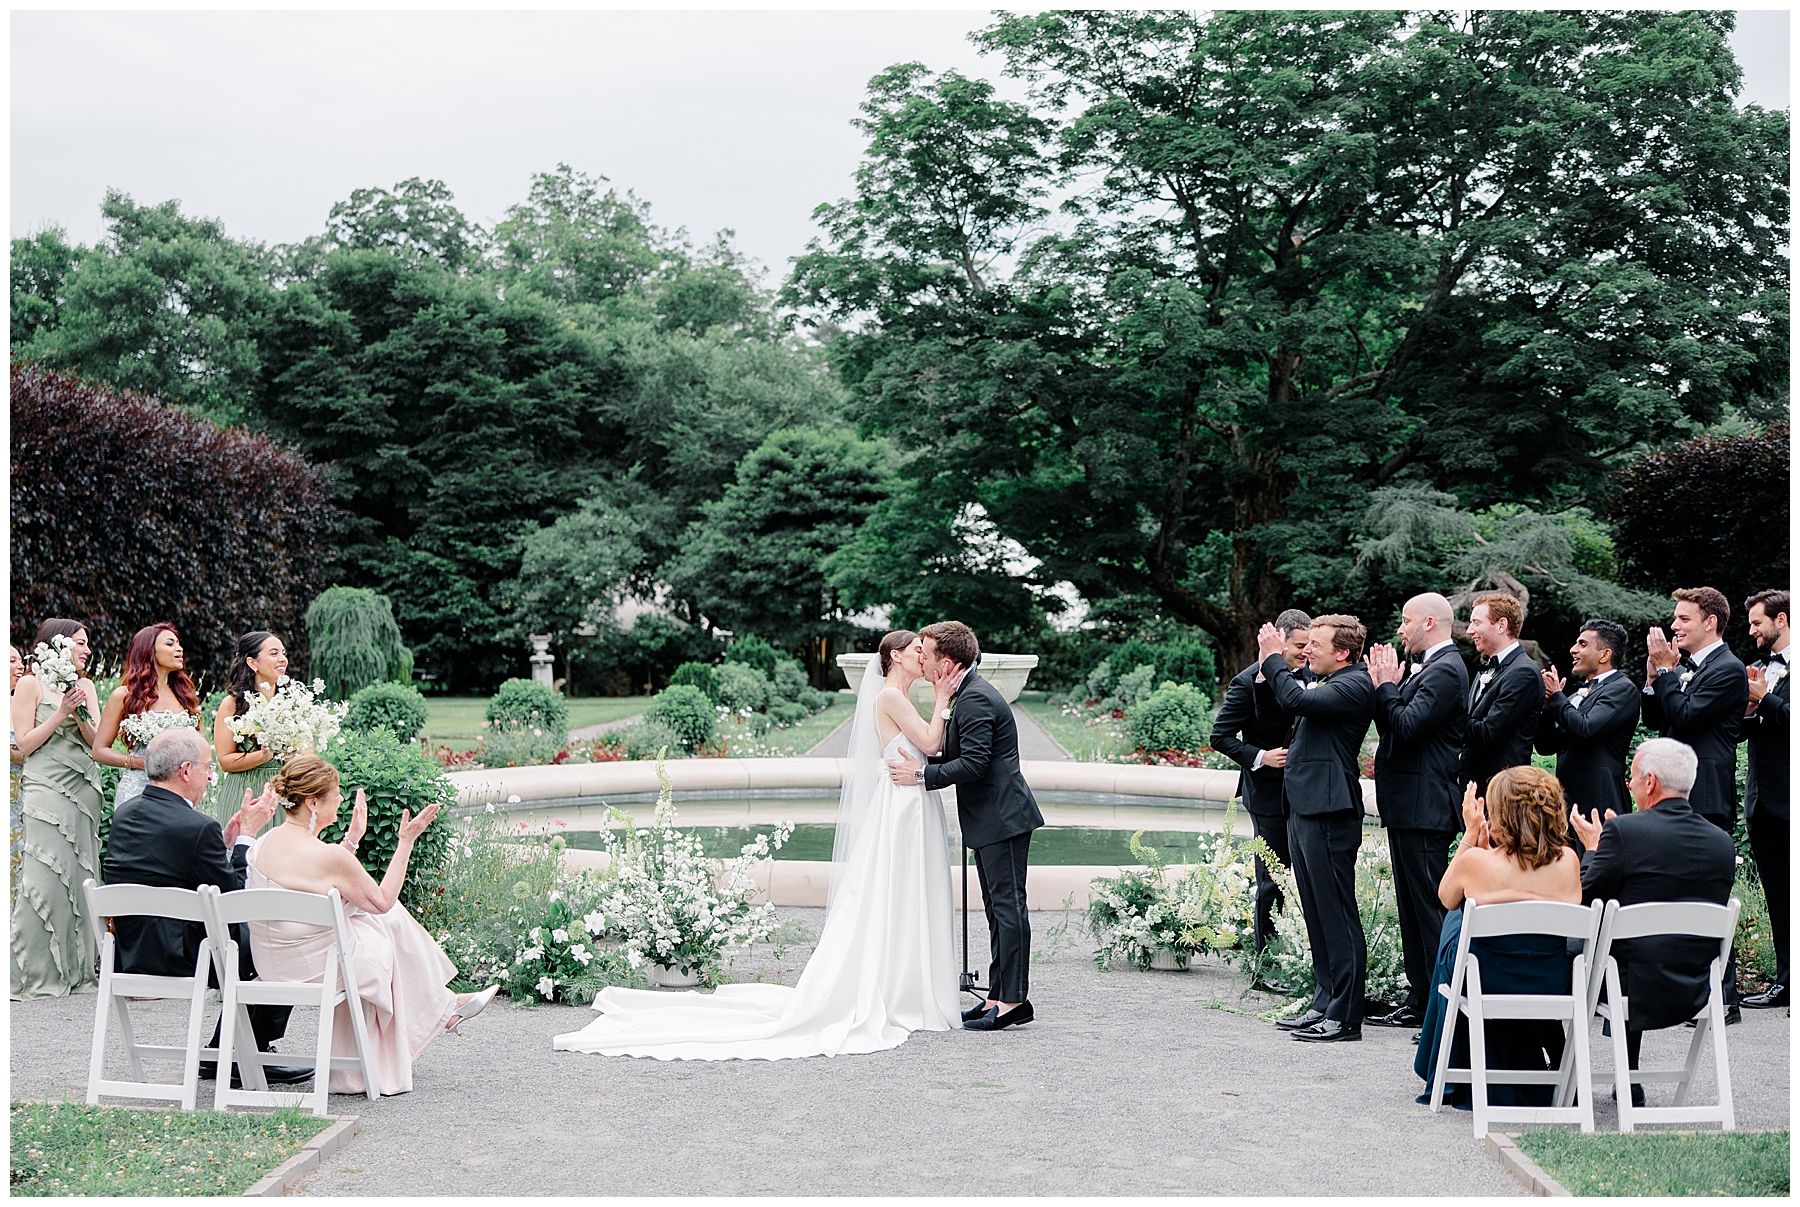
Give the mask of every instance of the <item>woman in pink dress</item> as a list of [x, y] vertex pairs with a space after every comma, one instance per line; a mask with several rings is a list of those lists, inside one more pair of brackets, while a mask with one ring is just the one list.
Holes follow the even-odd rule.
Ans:
[[[476, 1015], [493, 999], [497, 985], [475, 995], [455, 995], [446, 987], [458, 970], [398, 899], [414, 842], [439, 811], [435, 804], [415, 818], [402, 810], [397, 848], [379, 884], [360, 865], [353, 851], [366, 827], [366, 802], [359, 788], [352, 820], [342, 844], [325, 844], [315, 836], [335, 822], [342, 802], [337, 769], [313, 754], [293, 756], [269, 784], [285, 811], [285, 820], [260, 838], [249, 852], [246, 888], [280, 888], [323, 895], [335, 887], [344, 903], [359, 994], [368, 1006], [369, 1039], [382, 1094], [398, 1094], [412, 1089], [412, 1064], [441, 1033]], [[260, 975], [271, 980], [319, 981], [332, 940], [331, 929], [296, 923], [250, 923], [252, 955]], [[333, 1056], [356, 1055], [347, 1002], [338, 1007], [334, 1023]], [[361, 1071], [332, 1070], [329, 1092], [358, 1094], [365, 1089]]]

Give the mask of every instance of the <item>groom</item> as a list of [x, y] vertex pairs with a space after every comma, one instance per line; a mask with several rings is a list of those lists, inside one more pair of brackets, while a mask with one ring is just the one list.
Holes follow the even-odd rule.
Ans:
[[1020, 770], [1017, 729], [1010, 708], [996, 689], [972, 670], [979, 661], [979, 646], [973, 631], [960, 622], [944, 620], [921, 630], [926, 675], [934, 684], [948, 679], [955, 685], [948, 706], [943, 751], [922, 767], [904, 754], [889, 764], [892, 781], [903, 787], [922, 783], [929, 791], [955, 785], [963, 845], [974, 849], [990, 936], [989, 998], [963, 1014], [966, 1029], [993, 1031], [1032, 1021], [1035, 1015], [1027, 994], [1030, 939], [1026, 894], [1027, 859], [1032, 830], [1046, 824]]

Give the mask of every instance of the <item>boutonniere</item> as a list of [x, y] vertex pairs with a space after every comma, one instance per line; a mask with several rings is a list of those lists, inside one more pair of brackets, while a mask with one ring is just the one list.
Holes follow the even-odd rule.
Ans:
[[1424, 666], [1423, 662], [1413, 662], [1409, 664], [1410, 674], [1415, 675], [1421, 673]]
[[1771, 688], [1788, 675], [1788, 666], [1784, 661], [1772, 660], [1765, 672], [1765, 681]]
[[1481, 672], [1478, 676], [1478, 683], [1484, 689], [1490, 685], [1497, 672], [1495, 669], [1488, 669]]
[[950, 703], [940, 711], [940, 715], [943, 720], [948, 721], [952, 718], [953, 713], [956, 702], [955, 698]]
[[1323, 678], [1306, 682], [1303, 686], [1305, 690], [1314, 690], [1324, 685], [1325, 681]]
[[1571, 698], [1572, 702], [1578, 705], [1585, 700], [1593, 689], [1593, 685], [1589, 684], [1583, 686], [1574, 693]]
[[1690, 670], [1681, 674], [1678, 681], [1680, 690], [1684, 692], [1687, 690], [1690, 683], [1697, 673], [1697, 671]]

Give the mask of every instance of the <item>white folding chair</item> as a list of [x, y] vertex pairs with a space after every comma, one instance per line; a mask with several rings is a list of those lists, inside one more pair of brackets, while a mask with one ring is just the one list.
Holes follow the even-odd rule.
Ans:
[[[204, 924], [207, 916], [202, 898], [195, 890], [127, 884], [99, 886], [89, 877], [82, 884], [100, 955], [100, 972], [86, 1102], [97, 1106], [101, 1095], [177, 1101], [185, 1112], [196, 1108], [200, 1056], [216, 1056], [216, 1049], [202, 1048], [201, 1031], [207, 1004], [217, 991], [207, 987], [211, 950], [203, 941], [191, 976], [169, 976], [118, 972], [115, 937], [106, 927], [105, 919], [124, 917], [164, 918]], [[190, 1002], [186, 1043], [182, 1046], [141, 1044], [136, 1040], [128, 1003], [132, 999], [184, 999]], [[133, 1080], [108, 1080], [103, 1075], [109, 1018], [116, 1021], [125, 1045]], [[179, 1083], [153, 1082], [146, 1077], [144, 1059], [181, 1059], [182, 1079]]]
[[[225, 893], [202, 888], [209, 915], [209, 936], [221, 974], [226, 1013], [220, 1044], [220, 1068], [236, 1059], [250, 1088], [232, 1089], [222, 1076], [215, 1092], [214, 1109], [224, 1110], [231, 1106], [304, 1106], [320, 1117], [327, 1113], [330, 1069], [361, 1070], [367, 1096], [373, 1102], [380, 1092], [348, 941], [348, 929], [338, 891], [323, 895], [276, 889], [248, 889]], [[239, 978], [237, 945], [230, 928], [237, 923], [288, 922], [329, 928], [333, 936], [319, 982], [278, 982], [261, 975], [248, 981]], [[295, 1054], [260, 1053], [253, 1038], [240, 1054], [234, 1007], [247, 1004], [285, 1005], [317, 1008], [320, 1012], [315, 1056], [310, 1061]], [[266, 1090], [261, 1065], [284, 1064], [314, 1069], [312, 1092]], [[347, 1001], [357, 1056], [331, 1056], [335, 1007]]]
[[[1725, 1028], [1722, 979], [1742, 904], [1734, 898], [1727, 906], [1704, 902], [1654, 902], [1621, 907], [1616, 900], [1607, 903], [1607, 917], [1595, 967], [1603, 967], [1608, 1001], [1593, 1003], [1593, 1012], [1610, 1021], [1620, 1133], [1630, 1133], [1638, 1123], [1719, 1122], [1725, 1132], [1736, 1129]], [[1657, 936], [1687, 936], [1718, 939], [1719, 952], [1709, 969], [1710, 989], [1707, 1004], [1694, 1016], [1695, 1028], [1683, 1068], [1629, 1070], [1627, 1043], [1630, 1003], [1621, 990], [1617, 960], [1610, 953], [1617, 942]], [[1719, 1102], [1708, 1106], [1692, 1106], [1685, 1103], [1699, 1064], [1701, 1048], [1711, 1034]], [[1636, 1107], [1631, 1104], [1630, 1086], [1655, 1081], [1676, 1081], [1674, 1105], [1666, 1107]]]
[[[1540, 1123], [1577, 1123], [1583, 1132], [1594, 1131], [1588, 1034], [1590, 962], [1604, 909], [1598, 902], [1590, 907], [1554, 902], [1518, 902], [1482, 906], [1467, 900], [1451, 982], [1438, 988], [1447, 1000], [1430, 1105], [1434, 1112], [1441, 1110], [1446, 1083], [1470, 1084], [1476, 1137], [1484, 1136], [1495, 1122]], [[1530, 934], [1583, 940], [1584, 950], [1572, 960], [1569, 994], [1496, 994], [1483, 992], [1479, 958], [1469, 949], [1475, 939]], [[1485, 1022], [1491, 1019], [1537, 1019], [1562, 1021], [1566, 1035], [1561, 1065], [1557, 1070], [1491, 1070], [1486, 1067]], [[1489, 1106], [1487, 1088], [1491, 1083], [1549, 1085], [1557, 1087], [1550, 1107]], [[1450, 1068], [1450, 1054], [1459, 1014], [1468, 1018], [1470, 1061], [1468, 1068]], [[1576, 1105], [1567, 1104], [1570, 1077], [1575, 1081]]]

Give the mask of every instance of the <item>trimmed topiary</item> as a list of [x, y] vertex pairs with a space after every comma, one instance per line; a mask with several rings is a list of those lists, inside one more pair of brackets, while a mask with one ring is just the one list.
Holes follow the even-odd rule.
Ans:
[[676, 685], [666, 689], [657, 696], [645, 713], [645, 722], [661, 722], [678, 736], [684, 749], [690, 753], [713, 739], [716, 722], [715, 706], [702, 690], [690, 685]]
[[775, 672], [771, 679], [773, 699], [796, 702], [800, 699], [801, 692], [810, 686], [801, 663], [796, 659], [783, 657], [776, 663]]
[[1167, 681], [1126, 712], [1126, 730], [1135, 747], [1147, 750], [1168, 750], [1197, 751], [1207, 744], [1208, 698], [1192, 685]]
[[[402, 741], [388, 729], [378, 728], [332, 743], [324, 758], [338, 768], [344, 801], [337, 821], [318, 836], [327, 843], [340, 841], [351, 816], [355, 788], [366, 788], [368, 804], [368, 828], [355, 854], [365, 869], [378, 879], [384, 875], [397, 845], [400, 814], [406, 808], [415, 816], [434, 803], [444, 810], [455, 804], [456, 793], [439, 762], [416, 746]], [[436, 887], [437, 876], [455, 824], [440, 814], [415, 841], [400, 899], [415, 909]]]
[[544, 730], [557, 736], [559, 744], [566, 738], [568, 715], [567, 703], [563, 696], [550, 687], [531, 680], [512, 678], [505, 681], [488, 703], [485, 716], [491, 726], [521, 727]]
[[771, 682], [760, 670], [744, 662], [729, 661], [718, 668], [718, 702], [736, 713], [764, 711], [768, 706], [773, 695]]
[[778, 701], [769, 707], [768, 716], [776, 726], [790, 726], [804, 721], [809, 714], [805, 706], [796, 702]]
[[725, 662], [738, 663], [754, 667], [770, 680], [775, 677], [777, 664], [784, 656], [765, 640], [752, 636], [735, 641], [725, 652]]
[[377, 682], [362, 688], [351, 697], [343, 725], [346, 730], [367, 731], [379, 728], [391, 730], [403, 742], [414, 742], [428, 722], [429, 715], [425, 699], [415, 687], [394, 682]]
[[648, 717], [644, 720], [626, 729], [622, 734], [628, 758], [634, 760], [649, 760], [661, 757], [678, 758], [686, 754], [687, 750], [679, 734], [664, 721]]
[[703, 691], [716, 704], [718, 700], [718, 688], [717, 669], [709, 663], [691, 661], [682, 663], [672, 674], [669, 681], [669, 686], [687, 685], [696, 687]]

